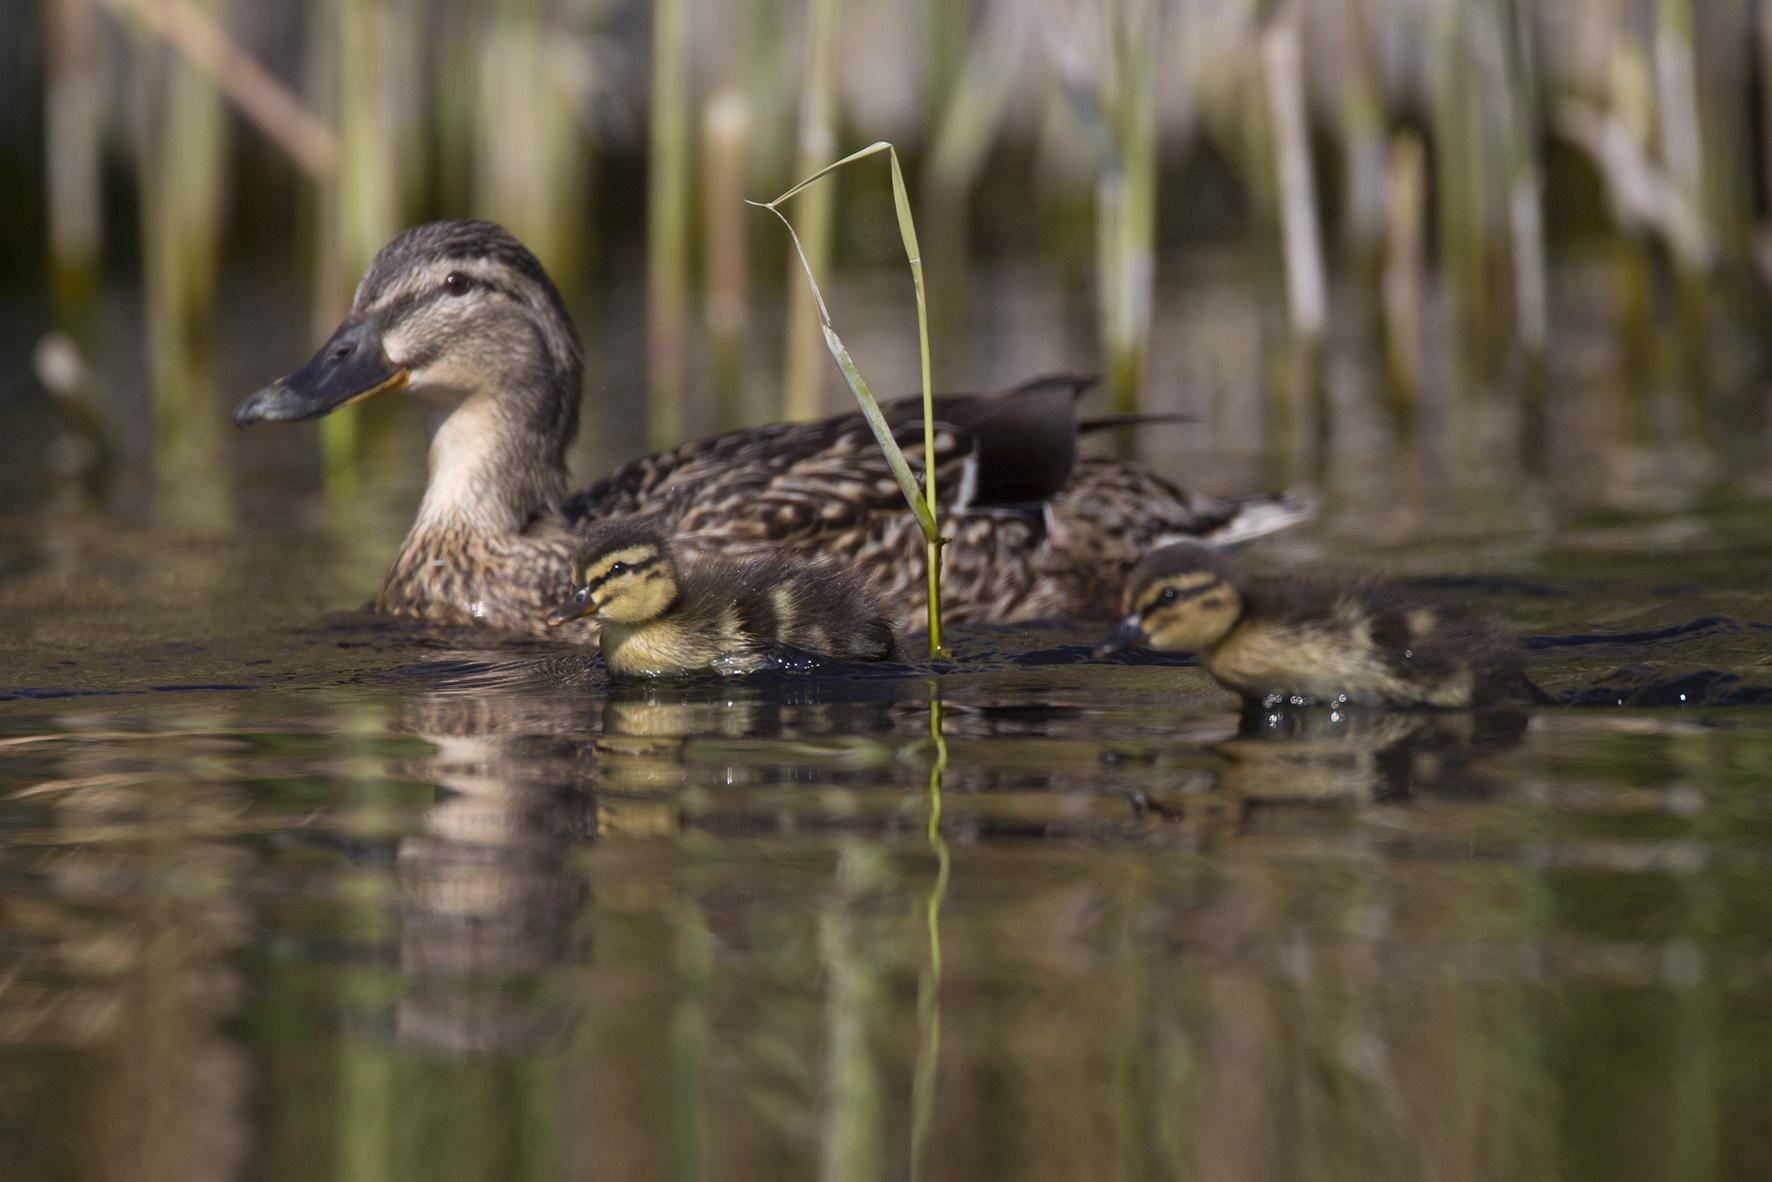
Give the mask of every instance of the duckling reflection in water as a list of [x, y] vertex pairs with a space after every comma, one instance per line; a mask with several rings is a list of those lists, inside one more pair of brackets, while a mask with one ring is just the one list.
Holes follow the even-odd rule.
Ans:
[[1125, 617], [1096, 653], [1103, 656], [1140, 642], [1161, 650], [1196, 652], [1203, 667], [1225, 686], [1254, 702], [1293, 699], [1321, 702], [1457, 708], [1527, 702], [1534, 697], [1518, 642], [1493, 622], [1447, 606], [1413, 601], [1401, 592], [1378, 583], [1310, 577], [1240, 577], [1226, 555], [1197, 545], [1185, 544], [1163, 548], [1146, 558], [1130, 575], [1123, 601]]
[[889, 621], [856, 578], [826, 565], [811, 565], [782, 557], [738, 563], [703, 562], [679, 567], [662, 532], [648, 523], [628, 521], [591, 529], [573, 567], [574, 593], [546, 617], [553, 627], [592, 614], [600, 621], [602, 653], [612, 675], [647, 676], [707, 669], [728, 673], [750, 673], [764, 666], [784, 647], [843, 660], [876, 661], [890, 658], [895, 642]]

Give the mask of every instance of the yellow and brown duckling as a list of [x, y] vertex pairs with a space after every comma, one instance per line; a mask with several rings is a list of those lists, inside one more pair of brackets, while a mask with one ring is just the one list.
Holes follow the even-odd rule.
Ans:
[[601, 648], [612, 675], [647, 676], [700, 670], [736, 673], [754, 672], [784, 648], [842, 660], [877, 661], [891, 657], [895, 639], [890, 622], [859, 581], [841, 570], [782, 557], [737, 563], [709, 562], [679, 565], [663, 533], [651, 522], [629, 521], [594, 527], [573, 565], [573, 593], [546, 617], [552, 627], [593, 614], [601, 626]]
[[[433, 622], [542, 633], [547, 609], [567, 594], [576, 534], [585, 524], [646, 516], [658, 519], [682, 558], [762, 559], [783, 555], [838, 563], [853, 572], [909, 628], [921, 612], [924, 540], [861, 413], [735, 431], [634, 461], [570, 496], [565, 450], [577, 431], [584, 365], [581, 344], [559, 294], [535, 256], [503, 228], [485, 221], [459, 220], [418, 225], [392, 240], [373, 260], [342, 323], [308, 363], [241, 402], [235, 424], [310, 419], [383, 393], [401, 392], [446, 413], [431, 442], [429, 482], [415, 522], [386, 576], [377, 609]], [[935, 456], [943, 496], [944, 612], [950, 622], [1002, 623], [1065, 615], [1109, 615], [1131, 564], [1157, 546], [1192, 537], [1227, 544], [1279, 529], [1309, 514], [1307, 507], [1283, 495], [1218, 498], [1195, 495], [1127, 460], [1079, 454], [1079, 435], [1126, 419], [1079, 420], [1074, 402], [1093, 382], [1059, 377], [1034, 380], [1002, 396], [950, 395], [938, 399]], [[921, 400], [900, 400], [881, 408], [914, 465], [923, 463]], [[595, 628], [580, 626], [575, 639], [594, 640]]]
[[1097, 651], [1102, 656], [1139, 643], [1161, 650], [1195, 652], [1204, 668], [1229, 689], [1256, 702], [1280, 700], [1460, 708], [1526, 702], [1532, 697], [1520, 645], [1498, 625], [1454, 607], [1416, 601], [1383, 583], [1311, 577], [1240, 577], [1226, 554], [1186, 543], [1157, 550], [1132, 571], [1124, 593], [1124, 619]]

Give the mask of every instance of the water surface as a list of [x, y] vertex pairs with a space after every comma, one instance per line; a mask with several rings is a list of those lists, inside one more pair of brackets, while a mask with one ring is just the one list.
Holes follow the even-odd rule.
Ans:
[[[414, 415], [371, 420], [370, 463], [352, 488], [314, 480], [312, 428], [214, 435], [186, 462], [137, 463], [97, 503], [63, 496], [32, 467], [0, 533], [0, 1057], [0, 1176], [12, 1178], [1146, 1178], [1746, 1178], [1772, 1173], [1765, 1099], [1772, 1086], [1772, 576], [1764, 432], [1624, 437], [1593, 426], [1616, 391], [1576, 389], [1555, 414], [1551, 462], [1533, 469], [1500, 446], [1508, 416], [1472, 403], [1432, 448], [1400, 459], [1351, 429], [1319, 473], [1320, 520], [1247, 555], [1269, 569], [1323, 560], [1417, 580], [1501, 614], [1532, 646], [1532, 676], [1570, 704], [1493, 715], [1315, 712], [1249, 718], [1184, 659], [1087, 660], [1093, 624], [961, 632], [955, 665], [612, 688], [593, 656], [550, 644], [413, 628], [361, 612], [413, 509], [424, 438]], [[1137, 442], [1147, 458], [1210, 489], [1252, 488], [1277, 473], [1230, 441], [1152, 435]], [[43, 466], [46, 415], [15, 410], [9, 450]], [[207, 387], [219, 415], [263, 358], [238, 357]]]

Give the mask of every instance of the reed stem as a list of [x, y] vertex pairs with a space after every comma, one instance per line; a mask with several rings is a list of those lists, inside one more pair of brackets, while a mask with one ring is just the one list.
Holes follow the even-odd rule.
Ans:
[[705, 314], [708, 326], [719, 427], [728, 430], [743, 422], [744, 333], [749, 319], [749, 253], [744, 218], [744, 187], [750, 123], [749, 103], [742, 89], [729, 86], [710, 96], [703, 113], [704, 203], [706, 266]]
[[140, 194], [150, 369], [152, 376], [156, 445], [192, 462], [213, 425], [197, 403], [207, 378], [220, 252], [227, 129], [216, 88], [181, 55], [157, 48], [149, 54], [150, 67], [138, 75], [136, 161]]
[[654, 6], [653, 75], [647, 221], [649, 405], [649, 440], [656, 451], [681, 443], [685, 434], [685, 317], [688, 261], [688, 90], [685, 0], [658, 0]]
[[1325, 329], [1327, 295], [1304, 91], [1296, 10], [1289, 8], [1263, 33], [1263, 64], [1273, 128], [1273, 141], [1291, 326], [1306, 374], [1313, 372]]
[[1156, 66], [1157, 20], [1153, 0], [1119, 0], [1106, 6], [1104, 108], [1111, 113], [1114, 151], [1098, 183], [1098, 229], [1102, 330], [1108, 361], [1109, 384], [1116, 408], [1124, 413], [1137, 410], [1149, 345], [1155, 270], [1156, 153]]
[[[937, 515], [932, 378], [926, 295], [921, 253], [897, 151], [889, 141], [879, 141], [818, 170], [771, 201], [750, 203], [773, 212], [788, 230], [795, 254], [801, 265], [827, 348], [835, 359], [925, 536], [929, 651], [932, 656], [949, 656], [942, 642], [939, 587], [942, 546], [947, 542], [941, 535]], [[914, 287], [917, 308], [923, 412], [925, 489], [919, 492], [912, 471], [866, 381], [834, 329], [811, 263], [794, 226], [778, 207], [842, 167], [882, 152], [888, 155], [896, 216]]]
[[1373, 42], [1376, 31], [1371, 12], [1372, 0], [1347, 0], [1343, 36], [1346, 46], [1340, 110], [1342, 135], [1345, 143], [1345, 240], [1369, 278], [1371, 262], [1383, 248], [1386, 219], [1386, 115]]
[[114, 10], [130, 13], [157, 37], [167, 42], [193, 67], [210, 79], [250, 121], [281, 147], [294, 162], [312, 177], [322, 177], [333, 168], [337, 147], [331, 132], [282, 84], [230, 38], [219, 21], [191, 0], [104, 0]]
[[102, 238], [101, 137], [103, 86], [93, 0], [51, 0], [45, 11], [45, 118], [44, 141], [48, 187], [47, 204], [52, 292], [58, 321], [71, 332], [82, 347], [90, 348], [98, 288]]
[[1426, 206], [1426, 168], [1424, 147], [1416, 134], [1402, 131], [1393, 138], [1388, 155], [1386, 239], [1381, 280], [1387, 388], [1398, 435], [1407, 441], [1413, 434], [1421, 385], [1421, 308], [1423, 297], [1423, 230]]
[[[837, 27], [841, 13], [841, 0], [809, 0], [807, 11], [807, 49], [805, 83], [801, 98], [796, 174], [807, 175], [833, 156], [835, 141]], [[811, 299], [805, 288], [794, 283], [789, 294], [783, 416], [791, 420], [814, 418], [822, 412], [821, 385], [822, 372]], [[829, 262], [832, 243], [834, 195], [827, 186], [808, 194], [798, 221], [800, 245], [796, 249], [811, 268], [823, 271]]]
[[922, 1176], [922, 1163], [934, 1114], [934, 1096], [939, 1064], [941, 1036], [941, 1009], [940, 994], [943, 971], [940, 921], [951, 874], [951, 853], [941, 830], [943, 777], [948, 760], [948, 750], [942, 730], [942, 701], [933, 696], [930, 703], [929, 730], [934, 756], [928, 773], [926, 839], [936, 859], [937, 872], [923, 906], [929, 959], [919, 978], [917, 1009], [920, 1038], [913, 1077], [912, 1098], [912, 1120], [909, 1173], [913, 1182]]

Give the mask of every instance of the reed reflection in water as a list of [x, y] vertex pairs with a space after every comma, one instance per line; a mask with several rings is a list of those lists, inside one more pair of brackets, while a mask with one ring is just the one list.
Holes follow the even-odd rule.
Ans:
[[[447, 659], [280, 699], [217, 694], [6, 713], [0, 1051], [7, 1063], [0, 1163], [11, 1177], [61, 1177], [73, 1163], [129, 1176], [222, 1177], [1145, 1177], [1731, 1175], [1764, 1162], [1755, 1101], [1772, 1070], [1751, 1033], [1764, 1019], [1764, 867], [1738, 843], [1767, 831], [1754, 788], [1772, 761], [1765, 737], [1570, 711], [1488, 721], [1461, 715], [1284, 720], [1175, 706], [1037, 706], [963, 677], [945, 688], [938, 743], [924, 679], [882, 678], [849, 695], [813, 682], [609, 689], [569, 659], [521, 657], [495, 666]], [[1688, 768], [1680, 791], [1628, 782], [1645, 759]], [[1551, 789], [1546, 770], [1574, 757], [1593, 771]], [[1149, 675], [1191, 685], [1192, 670], [1156, 668]]]

